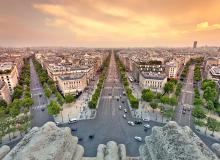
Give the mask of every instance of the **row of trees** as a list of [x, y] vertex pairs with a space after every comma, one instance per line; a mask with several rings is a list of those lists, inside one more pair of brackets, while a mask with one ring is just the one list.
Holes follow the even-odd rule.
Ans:
[[22, 67], [22, 71], [19, 80], [18, 85], [14, 88], [14, 92], [12, 96], [12, 101], [13, 102], [8, 105], [5, 101], [1, 100], [0, 103], [0, 139], [8, 133], [10, 138], [10, 133], [13, 132], [13, 133], [18, 130], [21, 132], [26, 131], [30, 126], [30, 117], [28, 114], [30, 106], [34, 105], [33, 104], [33, 101], [31, 97], [29, 85], [30, 85], [30, 68], [29, 59], [25, 59], [24, 62], [24, 66]]
[[127, 96], [132, 108], [137, 109], [139, 105], [139, 102], [137, 98], [132, 94], [132, 90], [130, 89], [128, 80], [125, 72], [125, 68], [123, 64], [121, 62], [118, 56], [116, 56], [116, 61], [118, 69], [120, 74], [120, 78], [124, 86]]
[[189, 66], [193, 64], [197, 65], [201, 65], [204, 60], [204, 57], [200, 57], [198, 58], [192, 58], [185, 64], [187, 65], [185, 65], [180, 77], [180, 80], [184, 80], [185, 79], [187, 75], [189, 70]]
[[198, 82], [202, 80], [201, 73], [201, 66], [200, 68], [201, 64], [196, 64], [195, 68], [194, 69], [194, 81]]
[[[202, 82], [203, 98], [202, 98], [200, 94], [197, 86], [194, 90], [194, 104], [195, 106], [192, 114], [194, 118], [194, 123], [199, 126], [204, 126], [206, 127], [205, 134], [207, 130], [207, 129], [211, 130], [213, 135], [216, 130], [217, 132], [220, 128], [220, 122], [213, 118], [211, 118], [210, 113], [212, 112], [216, 112], [219, 114], [220, 109], [220, 105], [218, 101], [218, 93], [216, 89], [216, 83], [212, 80], [205, 80]], [[205, 106], [208, 111], [209, 112], [207, 112], [203, 106]]]
[[[55, 95], [58, 103], [62, 106], [65, 102], [69, 102], [69, 100], [66, 101], [64, 98], [57, 89], [57, 88], [53, 80], [48, 76], [47, 72], [36, 59], [33, 59], [33, 63], [37, 72], [37, 73], [39, 77], [40, 83], [42, 84], [44, 91], [45, 96], [48, 98], [50, 98], [52, 95], [53, 94]], [[67, 98], [69, 98], [68, 96]]]
[[101, 69], [100, 68], [101, 73], [99, 77], [99, 81], [97, 85], [97, 87], [94, 93], [93, 94], [91, 99], [88, 104], [89, 108], [94, 109], [97, 107], [98, 100], [100, 96], [101, 91], [106, 75], [110, 60], [110, 54], [103, 63]]

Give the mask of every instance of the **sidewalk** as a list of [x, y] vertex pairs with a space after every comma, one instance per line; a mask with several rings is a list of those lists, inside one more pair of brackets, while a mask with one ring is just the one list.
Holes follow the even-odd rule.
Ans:
[[54, 118], [56, 122], [64, 123], [68, 123], [70, 119], [72, 119], [74, 118], [78, 120], [91, 119], [95, 117], [96, 111], [91, 109], [88, 107], [88, 103], [91, 98], [92, 95], [95, 90], [99, 79], [99, 75], [96, 75], [94, 79], [96, 80], [92, 81], [91, 81], [89, 85], [87, 86], [89, 89], [83, 92], [78, 99], [75, 100], [77, 101], [69, 104], [65, 104], [62, 106], [63, 110], [55, 117]]

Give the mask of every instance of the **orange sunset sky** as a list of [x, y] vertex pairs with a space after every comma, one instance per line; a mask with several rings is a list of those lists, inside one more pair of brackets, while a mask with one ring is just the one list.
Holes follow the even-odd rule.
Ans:
[[193, 41], [197, 40], [199, 45], [214, 45], [218, 46], [220, 43], [220, 0], [0, 0], [0, 46], [66, 46], [101, 47], [144, 47], [165, 46], [169, 47], [182, 46], [192, 46]]

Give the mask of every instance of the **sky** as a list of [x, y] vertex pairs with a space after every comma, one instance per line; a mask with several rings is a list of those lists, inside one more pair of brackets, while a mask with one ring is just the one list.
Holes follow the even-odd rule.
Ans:
[[0, 46], [30, 47], [31, 46], [58, 46], [81, 47], [157, 47], [161, 46], [166, 47], [171, 47], [192, 46], [194, 40], [198, 41], [198, 45], [219, 46], [220, 42], [220, 0], [0, 0]]

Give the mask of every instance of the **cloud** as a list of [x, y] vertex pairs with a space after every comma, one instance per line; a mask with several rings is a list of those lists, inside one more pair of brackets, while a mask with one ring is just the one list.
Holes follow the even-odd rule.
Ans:
[[202, 31], [215, 30], [220, 29], [220, 24], [216, 24], [210, 25], [209, 24], [206, 20], [206, 22], [202, 22], [198, 24], [197, 23], [196, 30], [197, 31]]

